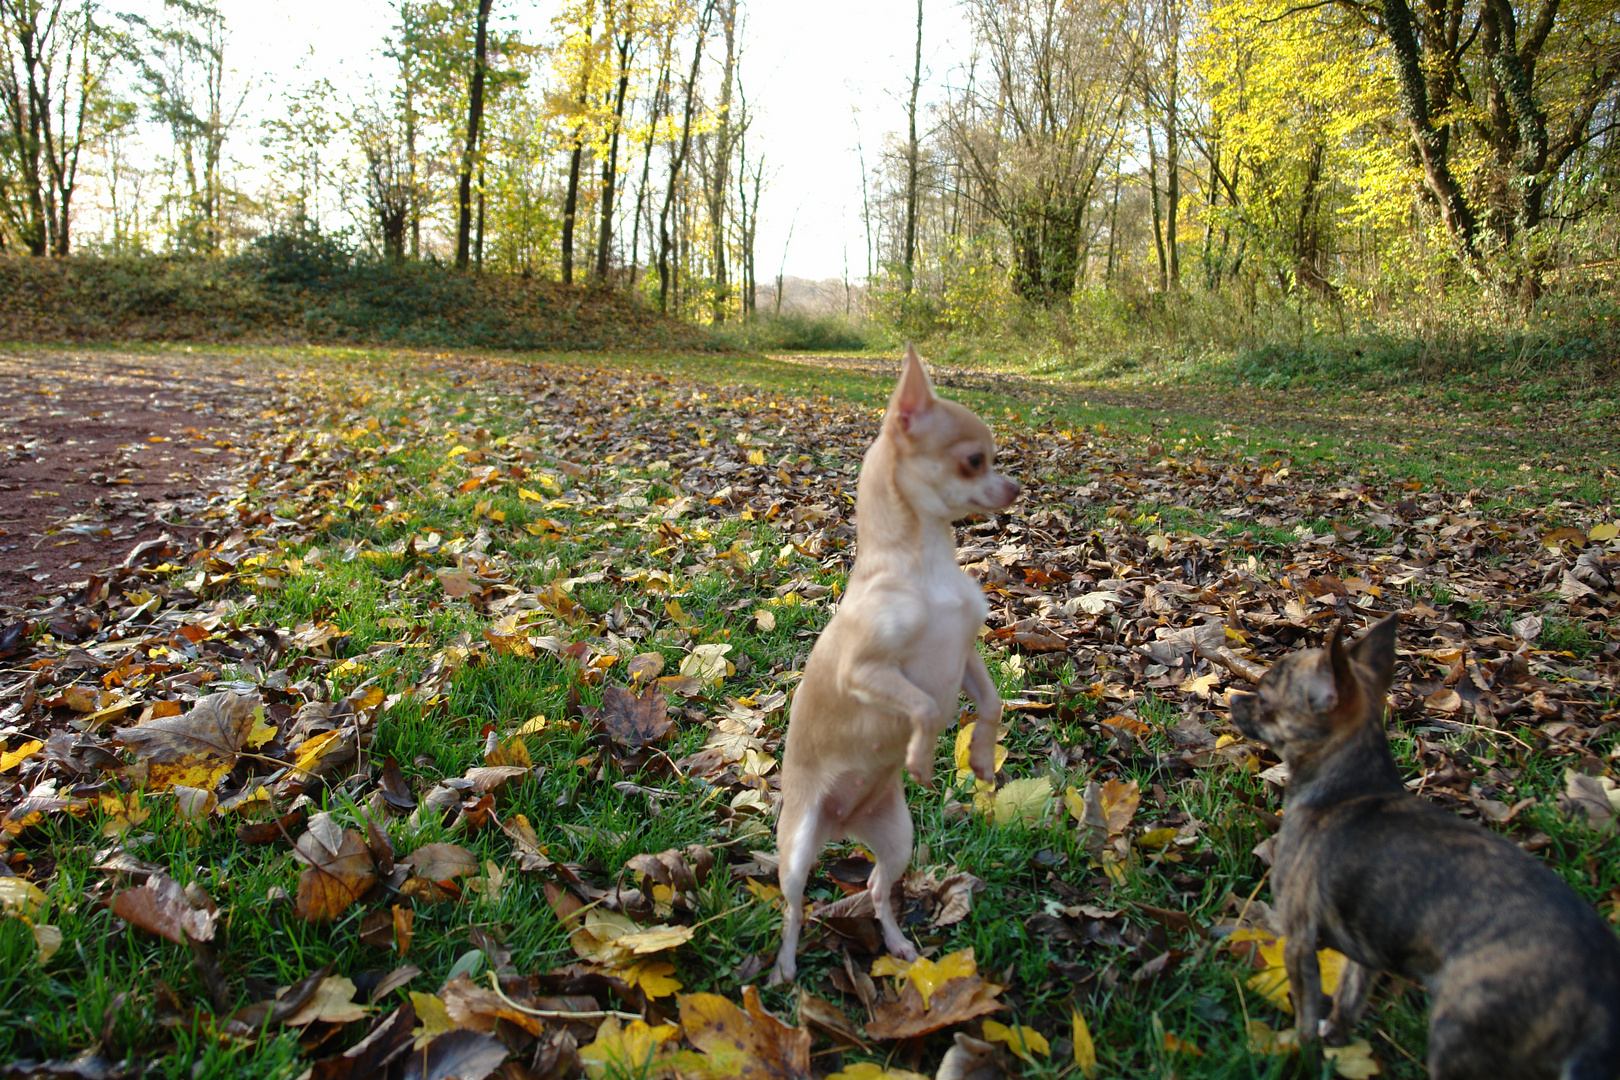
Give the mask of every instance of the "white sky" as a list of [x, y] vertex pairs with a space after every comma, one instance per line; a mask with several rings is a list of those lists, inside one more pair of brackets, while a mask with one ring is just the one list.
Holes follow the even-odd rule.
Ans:
[[[761, 205], [761, 230], [756, 252], [760, 280], [775, 276], [792, 226], [785, 273], [812, 279], [843, 275], [846, 243], [851, 278], [864, 274], [864, 233], [861, 221], [861, 178], [856, 153], [856, 109], [868, 167], [872, 169], [886, 132], [904, 132], [905, 96], [913, 56], [916, 8], [909, 0], [820, 0], [813, 4], [768, 0], [746, 0], [742, 79], [758, 118], [750, 134], [750, 146], [762, 146], [773, 175]], [[342, 90], [356, 90], [372, 78], [386, 83], [392, 68], [376, 54], [394, 17], [387, 0], [221, 0], [231, 34], [227, 61], [255, 85], [231, 151], [244, 164], [259, 160], [257, 121], [280, 100], [280, 92], [324, 75]], [[967, 25], [955, 0], [925, 0], [923, 105], [938, 97], [938, 87], [967, 51]], [[509, 14], [528, 40], [545, 40], [557, 5], [549, 0], [495, 0], [495, 15]]]

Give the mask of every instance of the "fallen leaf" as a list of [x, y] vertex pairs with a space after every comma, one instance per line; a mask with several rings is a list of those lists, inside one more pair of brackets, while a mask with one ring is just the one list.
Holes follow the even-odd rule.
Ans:
[[679, 669], [679, 676], [693, 678], [707, 684], [714, 684], [735, 673], [735, 665], [726, 659], [726, 654], [733, 650], [733, 646], [729, 644], [710, 643], [696, 646], [682, 659]]
[[988, 1042], [1000, 1042], [1005, 1044], [1015, 1055], [1029, 1063], [1035, 1064], [1035, 1054], [1045, 1058], [1050, 1055], [1049, 1042], [1037, 1031], [1030, 1027], [1019, 1025], [1004, 1025], [994, 1020], [983, 1021], [983, 1039]]
[[414, 1052], [407, 1058], [402, 1080], [483, 1080], [505, 1061], [509, 1053], [505, 1044], [495, 1036], [466, 1029], [456, 1029], [437, 1036], [421, 1050]]
[[1090, 1076], [1095, 1072], [1098, 1065], [1094, 1043], [1087, 1022], [1078, 1009], [1071, 1009], [1073, 1053], [1075, 1064], [1085, 1076]]
[[318, 1021], [340, 1024], [362, 1019], [366, 1014], [364, 1009], [352, 1002], [357, 989], [351, 980], [342, 976], [328, 976], [322, 981], [309, 1001], [294, 1015], [285, 1021], [288, 1026], [301, 1027]]
[[620, 744], [634, 749], [662, 738], [672, 725], [673, 719], [668, 712], [668, 702], [660, 685], [649, 685], [638, 695], [623, 687], [609, 686], [603, 690], [602, 720], [610, 736]]
[[975, 806], [987, 809], [994, 823], [999, 826], [1017, 824], [1034, 828], [1044, 820], [1051, 802], [1052, 788], [1050, 779], [1045, 776], [1029, 778], [1009, 781], [992, 795], [987, 791], [975, 797]]
[[[39, 752], [45, 746], [41, 740], [33, 739], [21, 743], [15, 750], [0, 752], [0, 773], [8, 772]], [[0, 748], [5, 744], [0, 743]]]
[[622, 1027], [617, 1016], [609, 1016], [601, 1024], [592, 1043], [579, 1049], [579, 1056], [592, 1080], [600, 1080], [612, 1070], [615, 1076], [637, 1077], [649, 1075], [656, 1059], [663, 1056], [664, 1044], [680, 1035], [681, 1029], [673, 1024], [649, 1025], [639, 1018]]
[[475, 874], [479, 868], [478, 860], [467, 848], [456, 844], [439, 842], [425, 845], [413, 851], [404, 861], [413, 867], [418, 875], [434, 882], [450, 881], [457, 877]]
[[809, 1078], [811, 1037], [808, 1029], [787, 1025], [763, 1009], [756, 989], [749, 985], [742, 990], [745, 1010], [716, 994], [689, 994], [678, 999], [681, 1022], [686, 1038], [702, 1055], [697, 1062], [708, 1076], [718, 1080], [775, 1080], [779, 1078]]
[[188, 940], [207, 941], [213, 938], [219, 912], [195, 907], [177, 881], [163, 873], [152, 873], [143, 885], [124, 890], [114, 895], [111, 905], [113, 914], [133, 925], [177, 944], [186, 944]]
[[1373, 1056], [1370, 1045], [1366, 1039], [1358, 1039], [1342, 1047], [1323, 1046], [1323, 1055], [1332, 1062], [1336, 1073], [1347, 1080], [1364, 1080], [1381, 1072], [1381, 1067]]
[[300, 917], [313, 922], [335, 918], [363, 896], [376, 880], [373, 859], [359, 831], [342, 829], [329, 814], [324, 812], [311, 818], [308, 829], [294, 845], [294, 857], [306, 866], [299, 879], [296, 908]]

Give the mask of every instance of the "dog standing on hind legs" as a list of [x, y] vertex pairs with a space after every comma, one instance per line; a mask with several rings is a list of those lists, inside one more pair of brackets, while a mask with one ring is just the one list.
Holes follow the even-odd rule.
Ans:
[[[1325, 648], [1294, 652], [1267, 671], [1255, 694], [1231, 695], [1232, 720], [1246, 734], [1281, 752], [1290, 772], [1273, 860], [1273, 884], [1286, 941], [1284, 958], [1301, 1039], [1343, 1044], [1358, 1021], [1377, 970], [1425, 982], [1431, 993], [1427, 1065], [1434, 1080], [1613, 1080], [1620, 1075], [1620, 941], [1597, 913], [1547, 866], [1514, 844], [1407, 792], [1388, 745], [1382, 722], [1395, 659], [1396, 618], [1390, 615], [1347, 648], [1334, 630]], [[1316, 951], [1331, 946], [1349, 958], [1331, 1001], [1322, 992]]]
[[1001, 701], [976, 645], [988, 609], [979, 585], [957, 565], [954, 520], [999, 511], [1016, 500], [1020, 485], [994, 470], [994, 442], [988, 426], [967, 408], [936, 396], [919, 356], [909, 347], [877, 439], [865, 454], [856, 489], [857, 553], [842, 602], [812, 649], [792, 704], [781, 776], [781, 804], [777, 829], [780, 882], [785, 902], [783, 939], [773, 976], [794, 979], [806, 881], [825, 843], [847, 835], [866, 845], [875, 859], [868, 886], [887, 949], [904, 960], [918, 954], [897, 923], [888, 892], [910, 861], [913, 829], [903, 790], [903, 772], [929, 786], [939, 734], [954, 721], [963, 690], [976, 704], [979, 718], [970, 747], [970, 766], [980, 779], [992, 780]]

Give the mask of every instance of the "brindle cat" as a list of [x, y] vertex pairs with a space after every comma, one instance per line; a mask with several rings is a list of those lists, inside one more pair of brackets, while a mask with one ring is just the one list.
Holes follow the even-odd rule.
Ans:
[[[1274, 888], [1286, 936], [1285, 961], [1301, 1037], [1342, 1044], [1360, 1018], [1375, 971], [1387, 971], [1424, 982], [1432, 992], [1427, 1068], [1436, 1080], [1611, 1080], [1620, 1075], [1620, 941], [1593, 909], [1545, 865], [1510, 842], [1406, 792], [1381, 724], [1395, 657], [1396, 618], [1391, 615], [1346, 649], [1336, 628], [1324, 649], [1295, 652], [1268, 670], [1254, 695], [1232, 695], [1232, 719], [1244, 733], [1277, 749], [1291, 770], [1274, 855]], [[1330, 1008], [1321, 991], [1317, 949], [1330, 946], [1349, 957]]]

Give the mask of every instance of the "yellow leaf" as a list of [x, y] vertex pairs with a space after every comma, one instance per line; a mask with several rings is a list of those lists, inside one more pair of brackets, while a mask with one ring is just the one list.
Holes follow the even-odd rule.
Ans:
[[23, 743], [14, 751], [0, 752], [0, 773], [8, 772], [30, 757], [42, 750], [44, 743], [40, 740], [34, 739]]
[[826, 1080], [930, 1080], [925, 1075], [902, 1069], [887, 1069], [883, 1066], [873, 1062], [859, 1062], [848, 1065], [840, 1072], [828, 1075]]
[[196, 757], [172, 764], [154, 763], [149, 767], [148, 784], [152, 790], [166, 790], [175, 786], [188, 787], [212, 791], [231, 770], [234, 764], [231, 760], [208, 757]]
[[774, 907], [779, 906], [782, 894], [779, 887], [761, 882], [753, 878], [745, 878], [745, 886], [747, 890], [763, 903]]
[[973, 950], [969, 948], [945, 956], [937, 962], [922, 957], [908, 963], [890, 955], [878, 958], [871, 970], [873, 978], [888, 975], [906, 978], [915, 985], [926, 1009], [932, 992], [940, 985], [952, 979], [977, 974]]
[[1213, 689], [1217, 687], [1220, 681], [1219, 673], [1212, 672], [1196, 677], [1190, 677], [1182, 682], [1177, 688], [1184, 692], [1192, 693], [1201, 698], [1207, 698]]
[[757, 628], [762, 632], [767, 633], [774, 631], [776, 626], [776, 615], [768, 609], [762, 608], [754, 611], [754, 617]]
[[1147, 850], [1156, 850], [1164, 847], [1174, 840], [1177, 830], [1168, 826], [1147, 831], [1137, 838], [1135, 842], [1138, 847]]
[[749, 452], [748, 459], [749, 464], [757, 465], [761, 465], [765, 464], [765, 456], [762, 450], [755, 450]]
[[1066, 788], [1064, 795], [1065, 804], [1073, 818], [1079, 822], [1084, 822], [1085, 816], [1085, 806], [1083, 794], [1075, 787], [1071, 785]]
[[1050, 1056], [1050, 1048], [1047, 1040], [1036, 1029], [1021, 1025], [1005, 1025], [993, 1020], [984, 1020], [983, 1025], [983, 1040], [990, 1042], [1003, 1042], [1016, 1056], [1032, 1064], [1036, 1063], [1033, 1055]]
[[579, 1050], [579, 1056], [592, 1080], [598, 1080], [608, 1074], [610, 1067], [616, 1076], [646, 1076], [661, 1045], [677, 1036], [680, 1030], [676, 1025], [666, 1023], [653, 1028], [640, 1018], [623, 1027], [617, 1017], [608, 1017], [598, 1029], [594, 1041]]
[[254, 710], [254, 723], [244, 741], [244, 745], [252, 749], [257, 749], [274, 738], [278, 730], [265, 719], [263, 708]]
[[[957, 781], [965, 783], [975, 778], [969, 763], [972, 735], [977, 725], [977, 721], [960, 726], [955, 742], [954, 755]], [[1008, 751], [1006, 747], [998, 742], [994, 751], [994, 770], [1000, 772], [1007, 759]], [[1007, 729], [1002, 725], [998, 731], [998, 739], [1005, 738]]]
[[527, 488], [520, 487], [518, 493], [520, 500], [524, 500], [538, 502], [546, 502], [546, 497], [537, 492]]
[[333, 730], [314, 735], [305, 741], [301, 746], [293, 767], [301, 772], [308, 774], [312, 772], [325, 753], [335, 748], [341, 737], [338, 731]]
[[683, 657], [679, 669], [679, 675], [695, 677], [707, 683], [717, 683], [726, 677], [735, 673], [735, 666], [725, 658], [732, 649], [731, 644], [708, 643], [695, 646], [691, 652]]
[[1052, 794], [1051, 782], [1046, 776], [1010, 781], [995, 793], [992, 815], [996, 825], [1020, 823], [1029, 828], [1040, 823], [1045, 816]]
[[1373, 1056], [1368, 1041], [1364, 1039], [1360, 1039], [1341, 1047], [1323, 1047], [1323, 1054], [1333, 1062], [1336, 1074], [1348, 1080], [1364, 1080], [1381, 1072], [1381, 1068]]
[[[1229, 944], [1238, 944], [1250, 941], [1258, 943], [1257, 953], [1266, 965], [1247, 980], [1249, 987], [1286, 1012], [1292, 1012], [1288, 978], [1283, 958], [1287, 939], [1281, 936], [1274, 937], [1265, 931], [1247, 928], [1233, 932], [1227, 939]], [[1317, 954], [1322, 990], [1330, 996], [1334, 993], [1347, 960], [1343, 954], [1331, 949], [1321, 949]]]
[[545, 730], [548, 726], [548, 721], [544, 714], [538, 714], [521, 725], [516, 734], [519, 737], [537, 734]]
[[412, 1033], [415, 1037], [414, 1048], [419, 1050], [434, 1038], [457, 1027], [449, 1017], [444, 1002], [437, 995], [411, 991], [410, 996], [419, 1023]]
[[13, 877], [2, 877], [0, 881], [0, 911], [30, 919], [35, 918], [46, 903], [46, 895], [39, 887], [23, 878]]
[[682, 988], [682, 983], [674, 977], [675, 969], [674, 965], [665, 961], [646, 960], [637, 962], [616, 973], [629, 984], [640, 987], [649, 998], [662, 998], [674, 993]]
[[1610, 522], [1594, 526], [1588, 533], [1588, 541], [1603, 543], [1620, 536], [1620, 524]]
[[1278, 1032], [1264, 1021], [1252, 1020], [1247, 1023], [1247, 1034], [1248, 1050], [1251, 1055], [1280, 1055], [1295, 1052], [1298, 1048], [1298, 1034], [1296, 1029], [1290, 1028]]
[[673, 948], [690, 941], [695, 934], [697, 928], [689, 926], [659, 926], [643, 931], [621, 935], [613, 941], [614, 947], [620, 951], [639, 955], [654, 953]]
[[1077, 1010], [1071, 1010], [1073, 1051], [1075, 1063], [1084, 1075], [1091, 1076], [1097, 1070], [1097, 1061], [1094, 1043], [1087, 1022], [1081, 1013]]
[[63, 936], [61, 930], [55, 926], [42, 924], [33, 927], [33, 933], [38, 951], [39, 962], [43, 967], [60, 948], [63, 942]]

